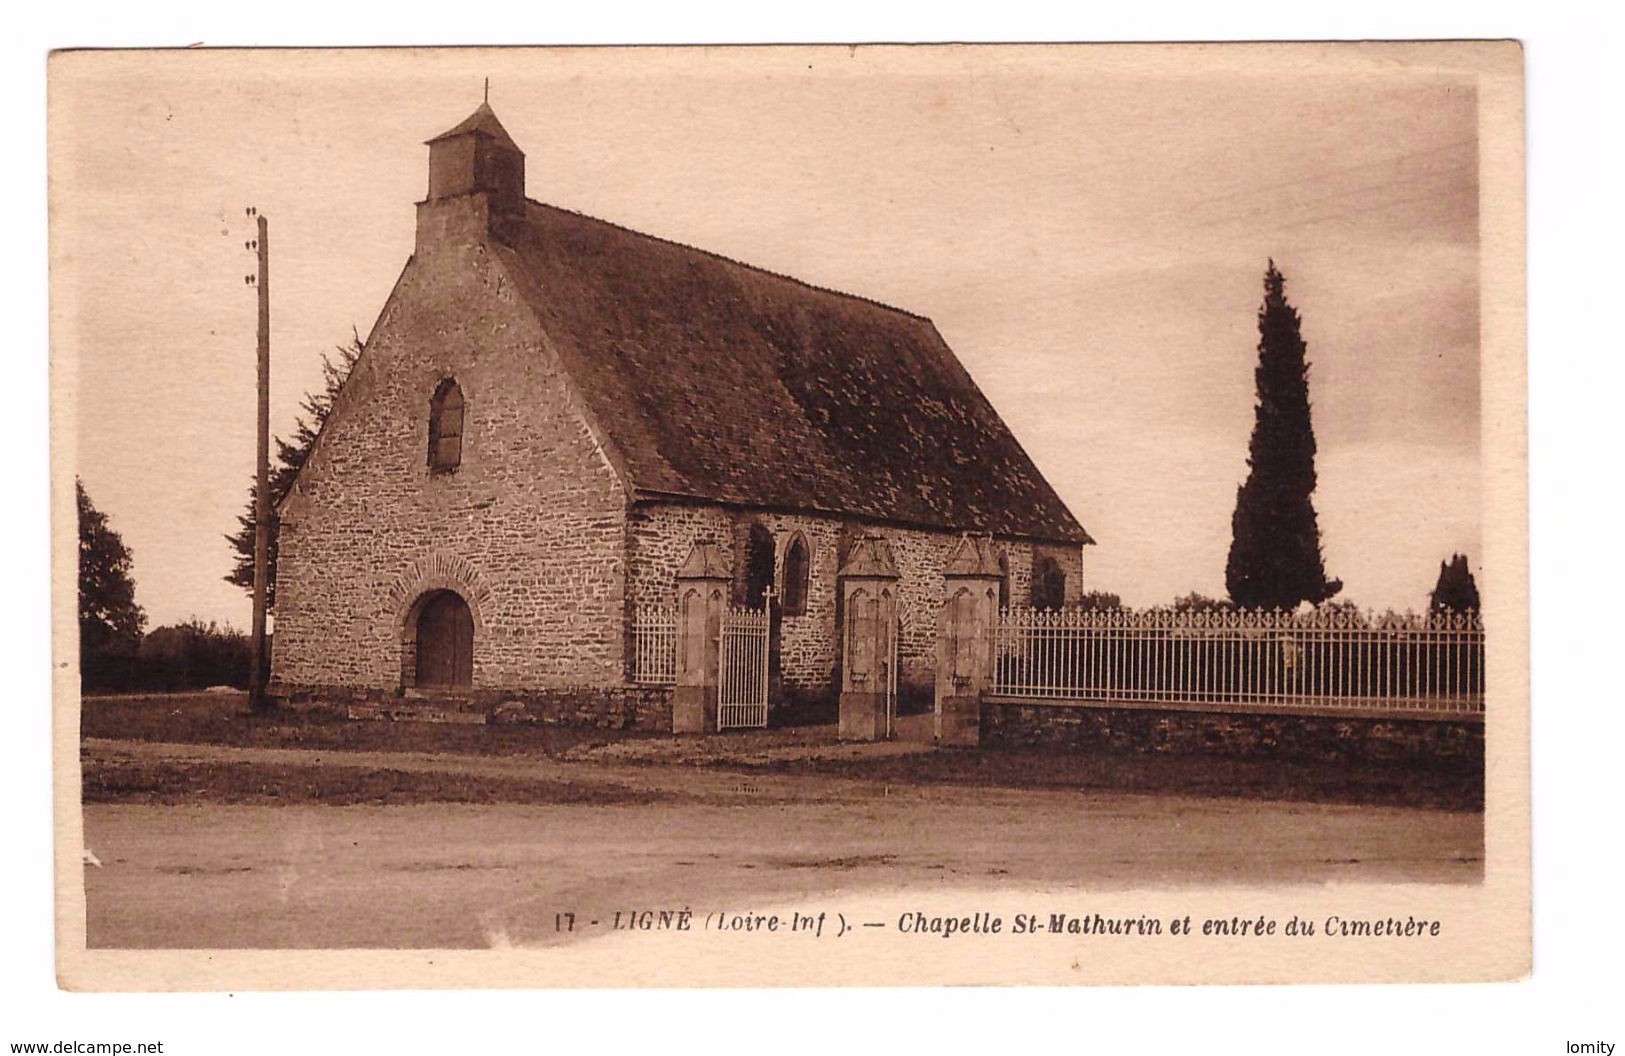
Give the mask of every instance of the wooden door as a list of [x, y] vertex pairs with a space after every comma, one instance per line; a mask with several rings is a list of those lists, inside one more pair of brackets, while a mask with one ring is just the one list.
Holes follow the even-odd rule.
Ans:
[[417, 620], [417, 646], [416, 685], [424, 687], [466, 687], [472, 684], [473, 619], [468, 606], [459, 595], [449, 590], [434, 594], [424, 605]]

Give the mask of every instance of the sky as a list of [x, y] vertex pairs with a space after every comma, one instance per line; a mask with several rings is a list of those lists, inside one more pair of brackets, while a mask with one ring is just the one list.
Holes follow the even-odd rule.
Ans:
[[270, 218], [274, 432], [290, 434], [302, 395], [320, 386], [321, 355], [370, 328], [413, 246], [413, 205], [427, 189], [427, 141], [478, 106], [486, 76], [493, 108], [526, 154], [529, 197], [929, 316], [1098, 545], [1085, 552], [1085, 586], [1145, 606], [1194, 591], [1222, 597], [1231, 512], [1246, 466], [1263, 270], [1273, 257], [1303, 318], [1319, 458], [1316, 497], [1328, 573], [1345, 581], [1344, 598], [1375, 608], [1421, 608], [1443, 558], [1464, 551], [1478, 568], [1481, 522], [1477, 116], [1472, 76], [1399, 53], [1322, 47], [1286, 53], [1254, 49], [835, 49], [124, 53], [57, 55], [51, 68], [53, 383], [70, 393], [76, 471], [133, 552], [137, 595], [154, 627], [195, 616], [247, 626], [248, 599], [222, 580], [253, 465], [255, 307], [247, 204]]

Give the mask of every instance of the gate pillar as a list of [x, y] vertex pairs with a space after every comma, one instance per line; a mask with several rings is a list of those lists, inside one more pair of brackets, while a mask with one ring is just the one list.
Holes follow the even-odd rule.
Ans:
[[838, 732], [840, 740], [876, 741], [892, 735], [897, 679], [897, 585], [900, 577], [886, 539], [867, 534], [858, 540], [838, 574], [844, 614]]
[[723, 617], [732, 578], [722, 549], [712, 541], [698, 541], [677, 573], [677, 658], [673, 698], [673, 733], [709, 733], [717, 730], [719, 651]]
[[994, 632], [998, 615], [999, 586], [1002, 576], [990, 534], [967, 533], [957, 542], [944, 568], [945, 593], [938, 628], [935, 688], [935, 737], [938, 745], [980, 745], [980, 695], [991, 685], [996, 661]]

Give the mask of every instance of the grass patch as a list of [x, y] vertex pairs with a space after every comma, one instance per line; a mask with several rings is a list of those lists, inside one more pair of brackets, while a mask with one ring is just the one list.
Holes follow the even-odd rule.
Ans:
[[[441, 753], [518, 757], [589, 758], [625, 765], [698, 766], [748, 774], [822, 775], [905, 785], [931, 783], [986, 787], [1064, 789], [1482, 811], [1485, 787], [1481, 759], [1443, 761], [1431, 765], [1187, 754], [1135, 754], [1104, 751], [948, 750], [896, 755], [808, 755], [773, 758], [768, 748], [824, 743], [830, 730], [796, 729], [675, 741], [667, 734], [542, 725], [470, 725], [354, 720], [329, 713], [308, 711], [249, 712], [245, 693], [196, 693], [84, 699], [81, 715], [83, 737], [243, 747]], [[286, 782], [265, 784], [264, 777], [280, 768], [251, 763], [209, 764], [221, 773], [204, 774], [203, 764], [86, 763], [85, 802], [259, 802], [503, 802], [507, 803], [634, 802], [601, 788], [589, 795], [579, 786], [355, 768], [284, 767]], [[591, 748], [635, 739], [652, 743], [599, 753]], [[296, 779], [293, 770], [313, 772]]]
[[84, 698], [81, 708], [81, 737], [264, 748], [296, 748], [349, 751], [445, 752], [482, 755], [555, 757], [574, 748], [654, 735], [647, 732], [525, 724], [465, 724], [353, 720], [330, 712], [283, 709], [257, 714], [248, 708], [246, 694], [233, 692]]
[[215, 803], [258, 805], [320, 804], [325, 806], [426, 804], [431, 803], [552, 805], [636, 804], [654, 802], [656, 795], [612, 785], [518, 779], [367, 767], [225, 762], [116, 760], [85, 760], [82, 785], [83, 802], [164, 805]]
[[717, 762], [710, 765], [753, 772], [809, 773], [901, 784], [935, 783], [1026, 789], [1054, 789], [1243, 798], [1280, 801], [1419, 807], [1452, 810], [1483, 810], [1483, 769], [1467, 764], [1434, 767], [1201, 756], [969, 749], [859, 758], [816, 757], [755, 763]]

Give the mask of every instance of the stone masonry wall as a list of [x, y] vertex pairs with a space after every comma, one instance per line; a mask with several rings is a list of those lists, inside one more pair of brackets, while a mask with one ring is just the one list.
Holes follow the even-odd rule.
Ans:
[[672, 690], [668, 687], [640, 686], [575, 687], [508, 691], [471, 691], [451, 701], [437, 700], [431, 703], [402, 698], [389, 689], [338, 689], [328, 686], [303, 686], [281, 683], [279, 697], [285, 706], [336, 713], [352, 719], [402, 720], [440, 722], [477, 722], [491, 725], [526, 724], [589, 726], [610, 729], [670, 731], [672, 727]]
[[793, 540], [800, 535], [808, 549], [809, 567], [806, 613], [799, 616], [784, 615], [780, 622], [780, 657], [782, 681], [787, 692], [811, 697], [838, 693], [836, 619], [836, 575], [843, 550], [841, 543], [841, 520], [772, 512], [740, 511], [734, 514], [733, 529], [729, 537], [740, 595], [744, 592], [745, 548], [751, 525], [759, 523], [771, 533], [774, 543], [774, 586], [781, 598], [784, 593], [785, 556]]
[[735, 577], [744, 575], [744, 539], [753, 523], [761, 523], [774, 537], [776, 590], [783, 594], [784, 555], [799, 532], [809, 551], [809, 585], [805, 615], [781, 617], [780, 628], [781, 675], [786, 688], [811, 696], [827, 692], [835, 685], [835, 585], [841, 524], [840, 520], [788, 514], [750, 513], [734, 508], [661, 503], [636, 505], [629, 519], [629, 592], [634, 605], [670, 605], [675, 597], [675, 572], [696, 541], [707, 539], [720, 543], [730, 555]]
[[1430, 763], [1483, 768], [1484, 723], [1465, 720], [1349, 718], [1318, 715], [1245, 714], [1102, 707], [984, 700], [980, 711], [983, 747], [1099, 751], [1139, 754], [1207, 754], [1238, 757], [1266, 756], [1293, 760]]
[[[1064, 600], [1066, 605], [1075, 605], [1081, 601], [1083, 592], [1082, 548], [1077, 546], [1058, 546], [1050, 544], [1035, 544], [1028, 555], [1026, 570], [1027, 582], [1022, 597], [1030, 599], [1031, 573], [1032, 566], [1038, 557], [1047, 556], [1055, 560], [1065, 575], [1065, 587]], [[1026, 604], [1014, 600], [1017, 595], [1012, 591], [1012, 604]]]
[[[837, 572], [852, 544], [866, 531], [888, 539], [901, 574], [898, 590], [903, 621], [901, 680], [907, 692], [928, 697], [934, 682], [937, 619], [944, 593], [942, 571], [959, 533], [876, 525], [858, 519], [667, 502], [636, 504], [629, 518], [628, 543], [629, 593], [633, 605], [671, 604], [675, 596], [675, 572], [696, 541], [707, 538], [726, 545], [736, 578], [743, 575], [745, 540], [752, 524], [761, 523], [774, 539], [776, 589], [783, 594], [784, 556], [798, 533], [809, 549], [810, 569], [806, 615], [784, 617], [781, 623], [781, 671], [786, 688], [808, 694], [832, 693], [838, 685], [838, 633]], [[998, 537], [994, 545], [1007, 556], [1011, 577], [1010, 603], [1024, 606], [1029, 600], [1034, 550], [1054, 556], [1067, 572], [1067, 599], [1076, 600], [1082, 589], [1082, 548]]]
[[[626, 500], [621, 482], [578, 407], [528, 309], [516, 297], [510, 280], [482, 244], [448, 242], [420, 248], [397, 284], [282, 516], [272, 677], [276, 684], [401, 689], [403, 681], [403, 628], [413, 603], [428, 590], [454, 589], [468, 601], [474, 616], [473, 682], [476, 690], [624, 684]], [[461, 465], [451, 473], [431, 474], [427, 466], [429, 400], [442, 378], [455, 377], [466, 404]]]

